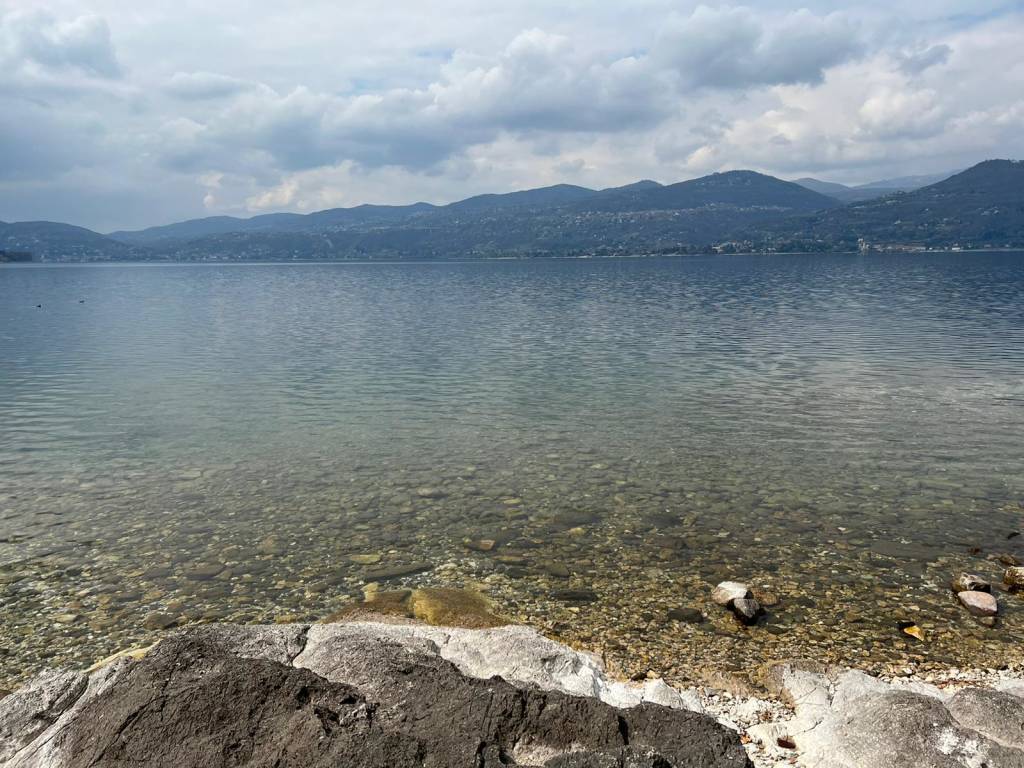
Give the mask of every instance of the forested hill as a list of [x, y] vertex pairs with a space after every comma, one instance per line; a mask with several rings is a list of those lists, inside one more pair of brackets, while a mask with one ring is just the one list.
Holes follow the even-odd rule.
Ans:
[[444, 206], [421, 203], [405, 206], [365, 205], [306, 214], [280, 213], [249, 218], [215, 217], [106, 236], [79, 227], [48, 222], [0, 223], [0, 250], [29, 251], [42, 260], [180, 260], [190, 261], [477, 258], [508, 256], [591, 256], [750, 250], [781, 251], [853, 250], [860, 246], [893, 249], [963, 247], [1024, 247], [1024, 163], [992, 159], [930, 186], [847, 204], [798, 184], [751, 171], [730, 171], [665, 186], [649, 180], [599, 191], [566, 184], [505, 194], [481, 195]]
[[1024, 162], [1007, 160], [988, 160], [937, 183], [909, 192], [892, 194], [873, 200], [858, 202], [808, 216], [774, 222], [768, 227], [747, 230], [747, 236], [771, 247], [818, 250], [839, 250], [856, 248], [859, 243], [874, 247], [1024, 247]]

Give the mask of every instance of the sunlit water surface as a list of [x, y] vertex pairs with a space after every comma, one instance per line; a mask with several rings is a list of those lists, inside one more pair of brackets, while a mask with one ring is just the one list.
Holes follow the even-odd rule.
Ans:
[[[691, 677], [714, 665], [739, 670], [765, 657], [798, 653], [879, 668], [1001, 664], [1019, 658], [1024, 640], [1024, 598], [1001, 593], [1002, 617], [995, 629], [979, 625], [957, 606], [946, 582], [961, 567], [997, 580], [1006, 562], [1023, 557], [1024, 419], [1024, 253], [887, 256], [848, 255], [397, 264], [2, 266], [0, 281], [0, 684], [52, 663], [85, 662], [149, 638], [163, 622], [309, 620], [338, 609], [376, 578], [386, 587], [438, 584], [485, 588], [504, 614], [605, 654], [625, 672]], [[744, 630], [707, 599], [710, 586], [723, 577], [747, 580], [772, 604], [761, 625]], [[675, 622], [668, 612], [688, 606], [708, 613], [704, 623]], [[901, 634], [897, 622], [910, 619], [925, 629], [924, 643]], [[405, 566], [420, 572], [391, 578], [372, 572]]]

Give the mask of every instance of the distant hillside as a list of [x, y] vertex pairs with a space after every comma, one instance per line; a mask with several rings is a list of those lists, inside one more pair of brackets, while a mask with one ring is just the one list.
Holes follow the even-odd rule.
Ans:
[[730, 171], [669, 185], [648, 181], [598, 191], [568, 184], [502, 194], [482, 195], [447, 205], [365, 206], [331, 209], [305, 215], [282, 213], [249, 218], [211, 217], [107, 237], [78, 227], [46, 222], [0, 224], [0, 250], [29, 251], [42, 260], [186, 260], [190, 261], [481, 258], [501, 256], [600, 255], [755, 250], [850, 250], [862, 240], [878, 247], [1024, 246], [1024, 163], [991, 160], [938, 183], [912, 192], [897, 192], [844, 205], [835, 197], [853, 188], [805, 179], [800, 184], [749, 171]]
[[879, 180], [855, 186], [856, 189], [881, 189], [903, 191], [911, 191], [943, 181], [963, 171], [956, 170], [940, 173], [908, 176]]
[[84, 228], [60, 223], [41, 221], [37, 222], [0, 223], [0, 250], [30, 252], [35, 260], [68, 261], [119, 260], [136, 258], [138, 254], [134, 248]]
[[764, 240], [777, 246], [784, 241], [795, 247], [814, 249], [854, 249], [861, 238], [874, 246], [947, 247], [955, 245], [981, 247], [1024, 247], [1024, 162], [991, 159], [938, 183], [908, 193], [898, 193], [824, 212], [774, 223], [762, 233]]
[[617, 212], [628, 211], [679, 210], [721, 206], [729, 206], [739, 210], [762, 209], [768, 211], [807, 212], [836, 206], [836, 200], [793, 183], [751, 171], [729, 171], [665, 186], [612, 190], [588, 198], [572, 205], [577, 210]]
[[701, 250], [722, 239], [741, 226], [839, 205], [835, 200], [779, 179], [747, 171], [734, 171], [667, 186], [648, 181], [600, 191], [566, 185], [501, 195], [486, 195], [420, 212], [383, 226], [353, 226], [314, 230], [307, 227], [286, 232], [239, 232], [210, 236], [157, 248], [162, 257], [177, 259], [414, 258], [600, 254]]
[[274, 213], [245, 218], [223, 216], [198, 219], [136, 231], [120, 231], [111, 233], [109, 237], [122, 242], [138, 245], [163, 246], [170, 243], [187, 241], [207, 236], [232, 233], [315, 232], [358, 226], [390, 224], [416, 214], [431, 210], [435, 207], [426, 203], [417, 203], [409, 206], [392, 206], [362, 205], [350, 208], [329, 209], [305, 215], [292, 213]]
[[842, 202], [854, 202], [872, 199], [899, 191], [895, 188], [867, 187], [850, 187], [842, 184], [805, 177], [795, 180], [795, 183], [813, 191], [832, 197]]

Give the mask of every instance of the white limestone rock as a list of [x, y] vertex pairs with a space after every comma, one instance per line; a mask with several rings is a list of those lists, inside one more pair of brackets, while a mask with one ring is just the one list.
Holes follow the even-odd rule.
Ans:
[[714, 589], [712, 593], [712, 598], [716, 604], [728, 607], [736, 600], [746, 599], [752, 597], [751, 591], [747, 585], [739, 582], [726, 581], [718, 584]]

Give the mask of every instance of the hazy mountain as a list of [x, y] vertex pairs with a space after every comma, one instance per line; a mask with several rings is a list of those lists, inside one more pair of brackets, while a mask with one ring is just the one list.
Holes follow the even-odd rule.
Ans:
[[205, 236], [241, 232], [284, 232], [317, 231], [376, 224], [386, 224], [435, 208], [427, 203], [418, 203], [407, 206], [392, 206], [362, 205], [350, 208], [329, 209], [305, 215], [292, 213], [274, 213], [245, 218], [223, 216], [198, 219], [136, 231], [121, 231], [110, 233], [110, 237], [123, 242], [140, 245], [165, 245], [171, 242], [190, 240]]
[[1024, 246], [1024, 162], [1005, 160], [989, 160], [937, 183], [909, 192], [895, 194], [781, 222], [775, 222], [767, 228], [766, 239], [777, 247], [782, 240], [797, 248], [838, 249], [855, 248], [860, 238], [875, 246], [912, 246], [945, 247], [956, 245], [981, 247], [988, 246]]
[[33, 222], [0, 223], [0, 250], [31, 252], [34, 259], [59, 260], [120, 260], [137, 258], [141, 255], [136, 249], [84, 228], [56, 222], [37, 221]]
[[842, 184], [806, 177], [795, 180], [794, 183], [816, 192], [836, 199], [842, 202], [853, 202], [877, 198], [900, 190], [896, 188], [868, 187], [850, 187]]
[[911, 191], [940, 182], [962, 171], [956, 170], [942, 173], [921, 175], [915, 175], [879, 180], [856, 186], [859, 189], [876, 189], [881, 188], [902, 191]]

